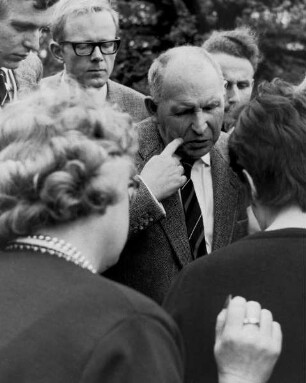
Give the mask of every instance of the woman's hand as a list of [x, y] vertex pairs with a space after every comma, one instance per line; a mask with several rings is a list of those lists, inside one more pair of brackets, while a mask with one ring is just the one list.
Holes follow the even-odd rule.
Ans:
[[281, 352], [282, 336], [280, 325], [274, 321], [271, 312], [265, 309], [262, 309], [259, 303], [252, 301], [247, 302], [243, 297], [235, 297], [229, 303], [227, 309], [223, 309], [217, 317], [216, 328], [216, 336], [214, 352], [218, 368], [219, 383], [263, 383], [267, 382], [272, 372], [274, 366]]

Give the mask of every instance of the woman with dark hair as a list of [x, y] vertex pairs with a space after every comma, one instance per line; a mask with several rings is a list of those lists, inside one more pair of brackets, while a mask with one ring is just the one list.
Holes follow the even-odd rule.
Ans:
[[[230, 149], [235, 160], [235, 167], [246, 180], [252, 197], [252, 208], [262, 230], [210, 255], [197, 260], [183, 270], [167, 297], [163, 307], [173, 316], [182, 332], [186, 349], [187, 381], [198, 382], [217, 382], [217, 370], [212, 351], [214, 339], [212, 333], [214, 318], [222, 301], [227, 294], [241, 295], [250, 300], [256, 300], [273, 312], [273, 316], [281, 323], [284, 336], [283, 352], [269, 382], [274, 383], [305, 383], [306, 375], [306, 301], [305, 292], [306, 268], [306, 98], [291, 85], [278, 80], [260, 87], [259, 93], [242, 111], [230, 140]], [[258, 305], [254, 305], [251, 312], [246, 310], [245, 327], [252, 325], [257, 332], [265, 331], [266, 316]]]

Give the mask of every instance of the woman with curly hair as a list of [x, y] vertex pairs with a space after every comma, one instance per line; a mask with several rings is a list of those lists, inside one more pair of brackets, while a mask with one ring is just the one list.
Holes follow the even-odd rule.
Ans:
[[[8, 106], [0, 113], [0, 308], [0, 383], [65, 383], [69, 382], [106, 383], [182, 383], [184, 366], [181, 337], [174, 322], [156, 303], [126, 287], [98, 275], [117, 262], [128, 235], [129, 204], [135, 192], [133, 157], [136, 149], [136, 140], [130, 117], [106, 105], [100, 105], [99, 98], [75, 87], [69, 95], [64, 88], [60, 92], [46, 89]], [[257, 374], [258, 362], [264, 371], [271, 371], [280, 350], [274, 352], [275, 338], [263, 344], [260, 337], [256, 337], [255, 344], [246, 343], [239, 330], [244, 317], [240, 315], [249, 303], [237, 296], [230, 303], [227, 310], [222, 311], [217, 322], [216, 355], [222, 370], [222, 383], [231, 383], [232, 379], [228, 374], [232, 366], [238, 366], [243, 376], [250, 378], [249, 370]], [[248, 355], [245, 364], [241, 363], [241, 355]], [[255, 356], [265, 355], [265, 359], [253, 358], [255, 349]], [[228, 353], [228, 340], [234, 347]]]
[[78, 89], [69, 95], [62, 89], [60, 93], [52, 90], [37, 93], [26, 99], [7, 106], [0, 115], [0, 241], [2, 249], [0, 256], [0, 297], [1, 313], [0, 360], [0, 382], [7, 382], [154, 382], [180, 382], [182, 376], [181, 343], [176, 327], [161, 309], [144, 297], [99, 275], [116, 262], [127, 238], [129, 202], [135, 191], [133, 155], [136, 147], [131, 118], [107, 105], [101, 106], [96, 99]]

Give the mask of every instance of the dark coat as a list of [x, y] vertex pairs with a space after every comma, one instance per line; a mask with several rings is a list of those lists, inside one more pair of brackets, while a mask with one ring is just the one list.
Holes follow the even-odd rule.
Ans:
[[169, 316], [157, 305], [145, 297], [125, 287], [105, 279], [55, 256], [41, 254], [30, 252], [0, 252], [0, 259], [0, 379], [1, 383], [124, 383], [153, 383], [157, 382], [170, 383], [181, 383], [183, 378], [182, 343], [176, 326]]
[[195, 262], [184, 269], [172, 287], [164, 303], [164, 307], [175, 319], [182, 333], [186, 349], [186, 382], [200, 383], [217, 383], [217, 372], [213, 354], [216, 317], [223, 307], [228, 294], [238, 295], [250, 300], [258, 301], [262, 307], [272, 311], [274, 320], [280, 323], [283, 334], [283, 349], [279, 360], [268, 383], [306, 383], [306, 229], [284, 229], [254, 234]]

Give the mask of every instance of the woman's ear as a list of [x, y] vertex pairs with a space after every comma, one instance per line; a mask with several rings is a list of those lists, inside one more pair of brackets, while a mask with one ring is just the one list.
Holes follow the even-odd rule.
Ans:
[[146, 108], [149, 114], [149, 115], [154, 116], [157, 112], [157, 104], [153, 101], [152, 97], [148, 96], [144, 100]]
[[53, 41], [50, 44], [50, 50], [54, 58], [58, 61], [62, 63], [64, 63], [64, 60], [62, 54], [62, 50], [60, 46], [57, 42]]
[[249, 185], [251, 192], [251, 196], [253, 201], [256, 201], [257, 197], [257, 190], [254, 183], [252, 176], [246, 171], [248, 170], [243, 169], [242, 171]]

